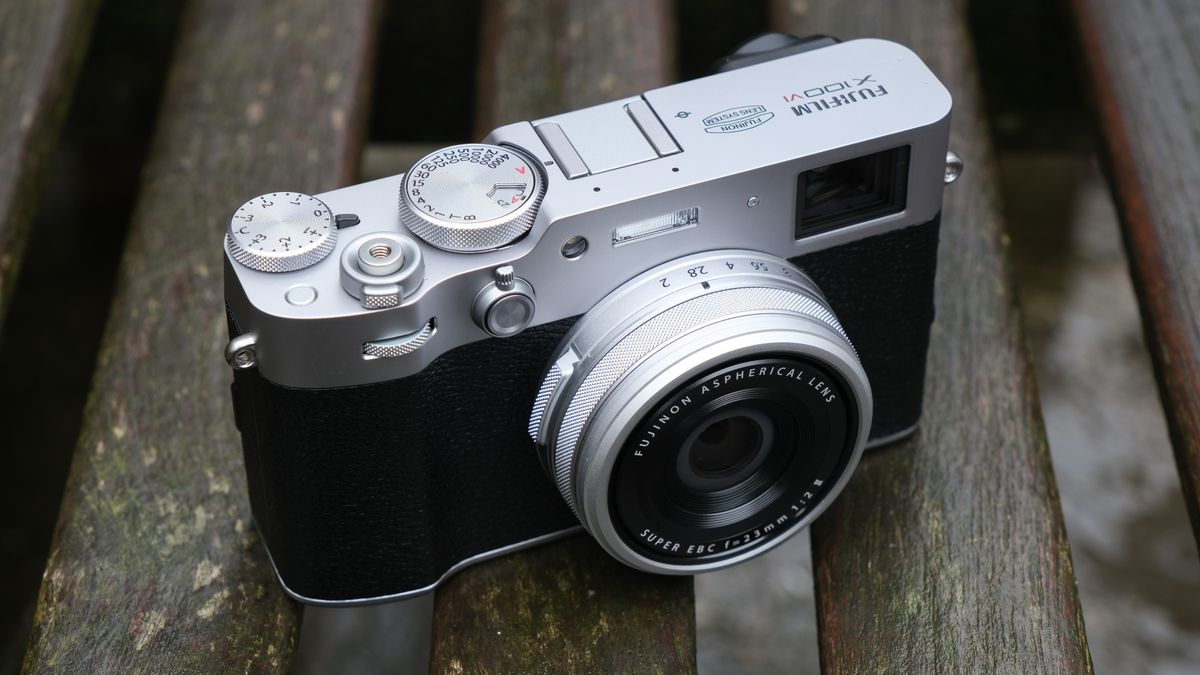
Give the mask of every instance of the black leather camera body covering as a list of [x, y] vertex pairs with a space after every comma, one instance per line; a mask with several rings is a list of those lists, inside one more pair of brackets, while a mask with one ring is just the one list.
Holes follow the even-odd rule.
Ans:
[[[491, 338], [449, 351], [416, 375], [378, 384], [330, 389], [294, 389], [271, 383], [254, 369], [235, 371], [233, 394], [237, 425], [241, 432], [253, 515], [281, 581], [291, 595], [307, 603], [334, 604], [381, 600], [429, 590], [446, 575], [466, 564], [580, 527], [540, 462], [527, 430], [530, 411], [548, 361], [574, 318], [531, 328], [511, 338]], [[819, 285], [856, 349], [872, 386], [874, 414], [870, 437], [874, 442], [900, 437], [914, 429], [920, 417], [926, 356], [932, 319], [939, 217], [927, 222], [791, 259]], [[231, 317], [231, 334], [236, 334], [236, 317]]]

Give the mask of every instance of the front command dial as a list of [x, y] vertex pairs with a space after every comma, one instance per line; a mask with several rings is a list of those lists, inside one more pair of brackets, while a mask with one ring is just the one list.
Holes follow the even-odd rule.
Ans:
[[226, 241], [231, 256], [238, 262], [253, 269], [268, 272], [288, 272], [311, 266], [326, 257], [333, 249], [336, 242], [337, 232], [330, 209], [321, 201], [309, 195], [290, 192], [276, 192], [255, 197], [240, 207], [232, 218]]
[[467, 144], [441, 149], [419, 160], [406, 175], [401, 188], [401, 217], [407, 229], [431, 245], [448, 251], [469, 252], [490, 250], [513, 243], [530, 229], [545, 189], [545, 181], [538, 163], [513, 148], [483, 144]]

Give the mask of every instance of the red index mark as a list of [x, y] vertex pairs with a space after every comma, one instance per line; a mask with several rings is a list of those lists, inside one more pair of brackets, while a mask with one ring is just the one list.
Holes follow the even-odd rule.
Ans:
[[525, 166], [522, 166], [516, 169], [517, 172], [523, 175], [525, 174], [526, 168]]
[[514, 204], [518, 203], [518, 195], [514, 195], [511, 200], [511, 203]]

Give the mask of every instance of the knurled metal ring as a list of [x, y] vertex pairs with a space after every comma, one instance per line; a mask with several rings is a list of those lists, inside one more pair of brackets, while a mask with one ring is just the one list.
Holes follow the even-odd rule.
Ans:
[[408, 195], [408, 174], [400, 185], [399, 208], [402, 222], [408, 230], [431, 246], [453, 252], [478, 252], [496, 249], [511, 244], [530, 230], [546, 190], [546, 176], [539, 163], [525, 153], [510, 146], [496, 146], [523, 159], [533, 173], [534, 193], [519, 208], [515, 213], [483, 221], [471, 221], [451, 222], [433, 215], [424, 214]]
[[426, 344], [435, 332], [435, 321], [431, 320], [419, 330], [399, 337], [382, 340], [365, 342], [362, 346], [363, 357], [380, 358], [394, 358], [404, 356], [414, 352]]

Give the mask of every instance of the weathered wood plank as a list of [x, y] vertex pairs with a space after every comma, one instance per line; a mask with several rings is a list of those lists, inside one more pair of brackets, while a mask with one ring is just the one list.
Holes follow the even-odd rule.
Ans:
[[636, 2], [632, 0], [566, 0], [507, 0], [485, 3], [476, 111], [476, 131], [478, 137], [503, 124], [542, 117], [638, 93], [671, 81], [674, 71], [674, 21], [667, 0]]
[[[589, 537], [579, 537], [479, 565], [457, 575], [436, 593], [431, 672], [695, 672], [695, 623], [691, 578], [667, 579], [638, 573], [609, 558]], [[487, 41], [482, 52], [477, 117], [479, 136], [500, 124], [578, 108], [649, 89], [667, 82], [673, 69], [672, 19], [667, 1], [616, 0], [555, 2], [507, 0], [485, 5], [484, 33]]]
[[1086, 63], [1090, 71], [1110, 179], [1121, 217], [1133, 280], [1137, 292], [1195, 536], [1200, 543], [1200, 276], [1196, 272], [1200, 259], [1200, 83], [1200, 52], [1196, 48], [1196, 30], [1200, 25], [1200, 4], [1186, 0], [1154, 0], [1143, 2], [1108, 0], [1072, 0]]
[[436, 595], [430, 672], [442, 673], [672, 673], [695, 672], [693, 584], [690, 577], [658, 577], [638, 572], [613, 559], [588, 536], [580, 536], [473, 567], [453, 577]]
[[1076, 672], [1092, 670], [1072, 565], [1033, 379], [1005, 259], [1006, 240], [995, 191], [988, 136], [982, 121], [973, 61], [958, 3], [953, 0], [839, 2], [824, 0], [780, 2], [773, 7], [775, 25], [799, 34], [818, 32], [849, 38], [867, 36], [891, 38], [914, 48], [947, 85], [955, 99], [951, 147], [965, 160], [966, 172], [947, 192], [942, 224], [935, 321], [929, 354], [923, 423], [915, 438], [867, 456], [844, 494], [815, 525], [813, 535], [822, 664], [827, 671], [980, 672]]
[[0, 319], [2, 323], [18, 272], [29, 223], [40, 194], [41, 181], [68, 107], [77, 73], [85, 55], [98, 0], [10, 0], [0, 4], [0, 111], [0, 214]]
[[251, 524], [240, 449], [228, 399], [230, 374], [220, 355], [227, 337], [223, 310], [221, 234], [231, 211], [248, 196], [273, 189], [320, 191], [351, 181], [359, 154], [377, 11], [375, 0], [245, 3], [234, 0], [194, 0], [185, 11], [181, 34], [117, 285], [117, 290], [43, 582], [25, 663], [28, 672], [186, 672], [287, 670], [301, 613], [279, 588]]

